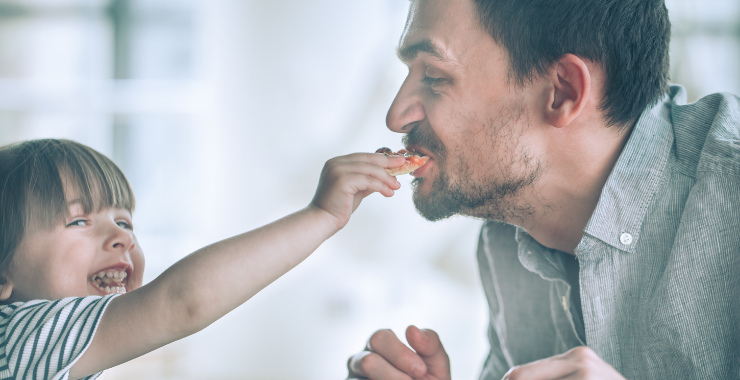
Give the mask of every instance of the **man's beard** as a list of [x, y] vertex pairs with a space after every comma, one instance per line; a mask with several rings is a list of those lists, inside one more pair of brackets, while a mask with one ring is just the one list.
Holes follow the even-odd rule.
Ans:
[[[481, 154], [466, 159], [457, 159], [458, 163], [454, 169], [458, 176], [456, 181], [451, 179], [446, 165], [449, 157], [444, 146], [431, 128], [421, 128], [417, 125], [403, 139], [404, 145], [415, 145], [427, 149], [434, 155], [438, 169], [438, 177], [432, 184], [428, 194], [421, 194], [420, 186], [431, 179], [417, 178], [412, 181], [414, 187], [413, 200], [417, 211], [426, 219], [432, 221], [442, 220], [459, 214], [519, 224], [523, 219], [532, 214], [532, 207], [526, 204], [518, 204], [514, 201], [526, 189], [532, 186], [542, 174], [541, 164], [535, 161], [524, 151], [510, 151], [508, 159], [498, 177], [488, 176], [476, 181], [465, 179], [470, 170], [471, 163], [489, 155]], [[510, 170], [515, 162], [526, 170], [523, 174], [516, 175]], [[510, 134], [498, 138], [513, 138]], [[497, 149], [499, 144], [495, 144], [490, 149]], [[483, 162], [481, 164], [492, 164]]]

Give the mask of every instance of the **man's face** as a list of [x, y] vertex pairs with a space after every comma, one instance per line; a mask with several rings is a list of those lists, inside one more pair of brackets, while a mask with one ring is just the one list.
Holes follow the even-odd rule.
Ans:
[[398, 55], [409, 66], [409, 73], [387, 115], [387, 126], [394, 131], [406, 134], [403, 142], [409, 148], [431, 156], [429, 162], [414, 173], [414, 202], [419, 212], [428, 220], [438, 220], [457, 214], [514, 222], [530, 213], [530, 207], [521, 201], [521, 195], [534, 185], [542, 171], [540, 162], [531, 152], [528, 134], [530, 115], [529, 107], [533, 94], [509, 82], [507, 54], [479, 24], [472, 0], [413, 0]]

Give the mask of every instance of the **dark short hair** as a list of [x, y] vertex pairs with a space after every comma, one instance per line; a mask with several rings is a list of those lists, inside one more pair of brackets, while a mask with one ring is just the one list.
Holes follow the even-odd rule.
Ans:
[[109, 159], [100, 153], [82, 144], [68, 140], [44, 139], [27, 141], [0, 147], [0, 284], [4, 283], [16, 249], [28, 228], [33, 225], [39, 228], [51, 228], [62, 222], [68, 216], [69, 208], [65, 193], [65, 183], [73, 188], [79, 196], [84, 212], [88, 213], [110, 207], [121, 208], [133, 212], [135, 205], [134, 194], [126, 178], [119, 168]]
[[668, 90], [670, 26], [667, 10], [662, 0], [474, 0], [482, 27], [498, 42], [508, 50], [510, 65], [510, 74], [520, 85], [537, 75], [544, 75], [554, 62], [568, 53], [600, 63], [604, 68], [607, 76], [604, 95], [600, 105], [605, 114], [609, 125], [625, 125], [636, 120], [646, 107], [659, 101]]

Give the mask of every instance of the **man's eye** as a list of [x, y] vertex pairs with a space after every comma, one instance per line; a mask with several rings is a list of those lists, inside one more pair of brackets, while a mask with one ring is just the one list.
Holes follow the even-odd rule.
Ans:
[[446, 80], [443, 78], [438, 78], [426, 76], [422, 79], [422, 83], [431, 88], [432, 88], [441, 84]]
[[78, 220], [76, 220], [68, 224], [67, 227], [74, 226], [87, 226], [88, 224], [88, 220], [80, 219]]
[[117, 225], [122, 228], [126, 229], [133, 230], [133, 226], [129, 223], [125, 221], [120, 221], [116, 223], [118, 224]]

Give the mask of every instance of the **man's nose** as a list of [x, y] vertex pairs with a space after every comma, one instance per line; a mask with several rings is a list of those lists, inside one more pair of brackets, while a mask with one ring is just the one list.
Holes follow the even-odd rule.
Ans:
[[405, 80], [398, 92], [387, 114], [386, 121], [387, 127], [394, 132], [403, 133], [407, 133], [417, 124], [425, 119], [426, 115], [419, 88], [419, 84], [414, 84], [410, 74]]
[[107, 238], [104, 244], [104, 248], [109, 251], [126, 252], [133, 248], [135, 243], [132, 232], [117, 225], [115, 225], [108, 228], [107, 234]]

